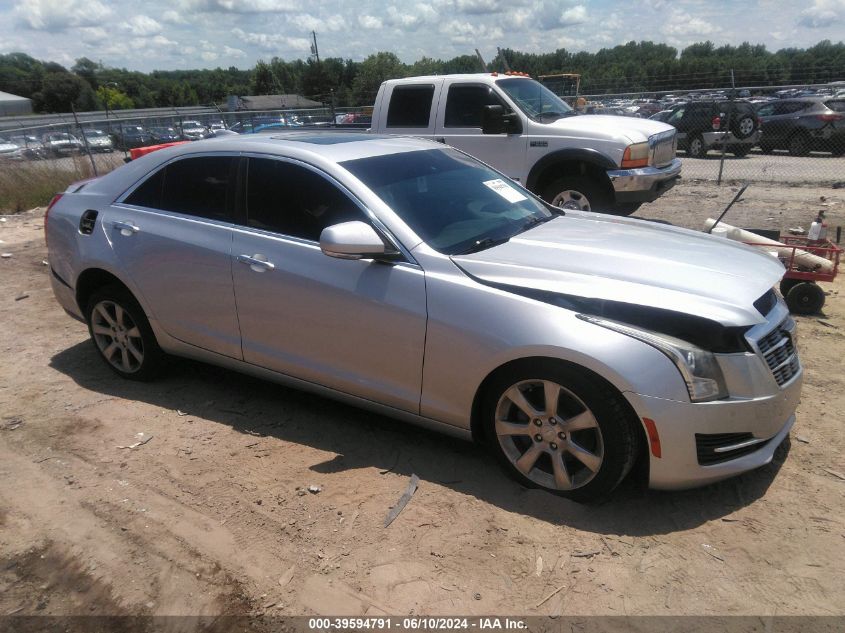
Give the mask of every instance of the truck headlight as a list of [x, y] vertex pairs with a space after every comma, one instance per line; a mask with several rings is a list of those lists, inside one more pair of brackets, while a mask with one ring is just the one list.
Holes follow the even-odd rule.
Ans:
[[602, 327], [612, 330], [639, 340], [657, 349], [667, 356], [675, 365], [683, 378], [692, 402], [704, 402], [724, 398], [728, 396], [723, 374], [713, 353], [702, 349], [688, 342], [670, 336], [611, 320], [584, 314], [577, 314], [578, 318]]
[[649, 161], [650, 149], [648, 141], [627, 146], [624, 152], [621, 164], [621, 168], [632, 168], [648, 166]]

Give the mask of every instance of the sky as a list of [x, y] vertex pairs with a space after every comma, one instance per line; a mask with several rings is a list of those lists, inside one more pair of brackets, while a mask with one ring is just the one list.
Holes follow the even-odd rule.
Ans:
[[251, 68], [257, 60], [277, 56], [288, 61], [309, 57], [311, 31], [316, 31], [320, 56], [359, 60], [379, 51], [392, 51], [408, 64], [424, 56], [443, 60], [479, 50], [488, 62], [496, 55], [496, 46], [527, 52], [551, 52], [559, 48], [593, 52], [637, 39], [664, 43], [680, 49], [692, 43], [709, 40], [717, 44], [765, 44], [770, 51], [790, 47], [807, 48], [827, 38], [835, 42], [845, 39], [845, 0], [457, 0], [426, 0], [413, 3], [399, 0], [143, 0], [0, 0], [0, 53], [22, 51], [38, 59], [58, 62], [69, 67], [83, 56], [108, 66], [142, 71], [225, 67]]

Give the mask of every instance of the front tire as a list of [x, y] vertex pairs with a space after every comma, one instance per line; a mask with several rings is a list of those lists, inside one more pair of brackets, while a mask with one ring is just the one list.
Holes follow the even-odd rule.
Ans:
[[86, 313], [90, 336], [101, 359], [116, 373], [123, 378], [140, 381], [148, 381], [158, 376], [164, 357], [142, 308], [131, 294], [123, 288], [112, 286], [95, 291], [88, 303]]
[[600, 185], [591, 179], [581, 176], [570, 176], [557, 179], [545, 187], [542, 193], [542, 198], [554, 206], [566, 209], [600, 212], [606, 211], [610, 205], [610, 201], [608, 195]]
[[483, 410], [486, 438], [492, 451], [508, 473], [525, 486], [539, 488], [576, 501], [595, 501], [610, 493], [630, 471], [636, 457], [637, 437], [620, 395], [596, 378], [592, 378], [582, 369], [556, 362], [540, 360], [516, 364], [495, 378], [486, 393]]

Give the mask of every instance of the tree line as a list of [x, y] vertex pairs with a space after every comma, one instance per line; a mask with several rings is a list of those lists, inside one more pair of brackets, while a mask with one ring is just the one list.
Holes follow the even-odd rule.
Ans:
[[[404, 64], [393, 52], [376, 52], [360, 62], [339, 58], [284, 61], [278, 57], [258, 61], [254, 68], [242, 70], [230, 65], [228, 69], [139, 72], [105, 66], [83, 57], [69, 69], [55, 62], [38, 60], [24, 53], [14, 52], [0, 56], [0, 90], [32, 99], [37, 113], [115, 109], [224, 104], [228, 95], [297, 94], [335, 106], [371, 105], [380, 84], [385, 79], [418, 75], [479, 72], [482, 66], [476, 55], [463, 55], [447, 60], [424, 57], [411, 64]], [[733, 80], [737, 86], [764, 86], [826, 83], [845, 79], [845, 43], [825, 40], [808, 49], [788, 48], [770, 52], [762, 45], [717, 46], [709, 41], [692, 45], [682, 50], [661, 43], [633, 41], [594, 53], [559, 50], [548, 53], [527, 53], [505, 48], [486, 64], [490, 71], [519, 70], [535, 76], [564, 72], [581, 74], [582, 94], [642, 93], [730, 87]]]

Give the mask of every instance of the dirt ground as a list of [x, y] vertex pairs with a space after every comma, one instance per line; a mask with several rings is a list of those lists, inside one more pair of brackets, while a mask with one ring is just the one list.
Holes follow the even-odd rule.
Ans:
[[[771, 465], [726, 482], [690, 492], [659, 493], [630, 480], [602, 505], [583, 506], [523, 488], [509, 480], [479, 448], [313, 396], [201, 364], [176, 360], [158, 382], [139, 385], [116, 378], [97, 358], [84, 326], [63, 314], [49, 289], [40, 209], [0, 223], [0, 281], [0, 614], [432, 614], [655, 615], [754, 614], [758, 615], [845, 614], [845, 459], [843, 455], [845, 318], [843, 282], [831, 283], [823, 317], [798, 318], [806, 383], [790, 445], [782, 446]], [[845, 190], [754, 186], [725, 220], [740, 226], [807, 228], [818, 210], [826, 209], [831, 226], [845, 222]], [[731, 187], [688, 181], [637, 214], [695, 228], [720, 211], [734, 193]], [[419, 490], [392, 525], [383, 528], [384, 517], [403, 492], [412, 474], [420, 476]]]

